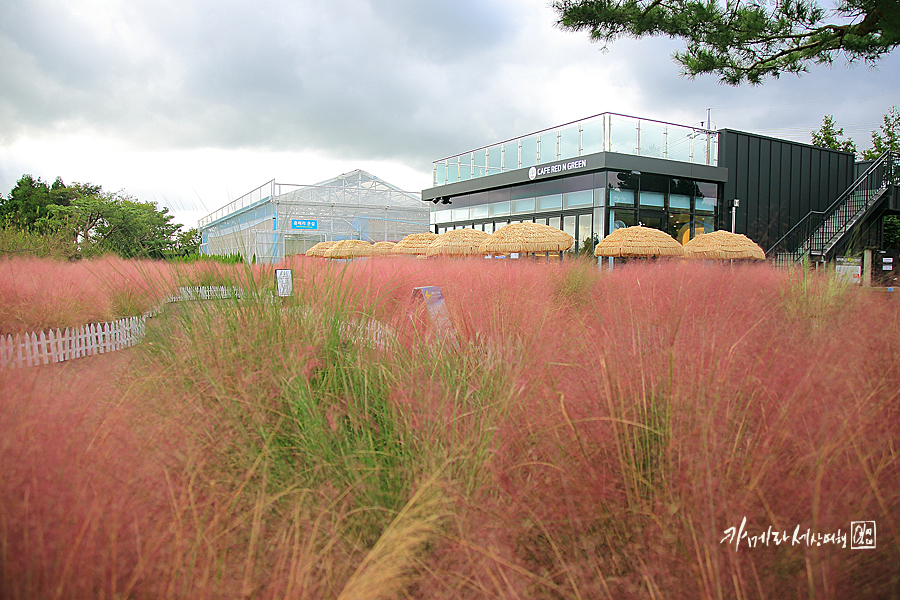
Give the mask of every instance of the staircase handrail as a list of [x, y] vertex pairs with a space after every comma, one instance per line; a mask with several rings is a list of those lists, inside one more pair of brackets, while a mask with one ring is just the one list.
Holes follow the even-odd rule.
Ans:
[[[895, 153], [888, 150], [876, 159], [833, 203], [823, 211], [811, 211], [806, 215], [796, 224], [766, 252], [767, 256], [772, 255], [777, 256], [778, 251], [783, 251], [781, 247], [788, 239], [808, 224], [806, 223], [815, 216], [824, 215], [823, 220], [826, 219], [841, 206], [846, 199], [858, 190], [862, 184]], [[895, 175], [886, 170], [880, 187], [884, 187], [885, 180], [890, 180]]]

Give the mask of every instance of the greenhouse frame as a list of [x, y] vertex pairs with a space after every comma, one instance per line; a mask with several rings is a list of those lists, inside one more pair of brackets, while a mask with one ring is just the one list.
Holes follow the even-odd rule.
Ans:
[[317, 242], [350, 239], [362, 239], [370, 242], [397, 241], [409, 234], [429, 231], [431, 206], [421, 202], [420, 194], [404, 191], [363, 170], [355, 170], [314, 185], [281, 184], [271, 180], [200, 220], [198, 226], [201, 233], [201, 254], [212, 255], [241, 254], [246, 262], [275, 263], [290, 255], [303, 253]]

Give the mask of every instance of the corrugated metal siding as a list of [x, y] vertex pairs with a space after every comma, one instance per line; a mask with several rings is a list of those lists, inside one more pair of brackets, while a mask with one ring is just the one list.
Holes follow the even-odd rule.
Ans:
[[719, 150], [718, 165], [728, 169], [728, 180], [724, 185], [724, 196], [718, 227], [731, 230], [731, 202], [735, 197], [741, 200], [737, 213], [736, 231], [747, 235], [766, 249], [775, 243], [793, 226], [812, 210], [825, 210], [853, 182], [855, 167], [853, 154], [726, 129], [719, 131]]

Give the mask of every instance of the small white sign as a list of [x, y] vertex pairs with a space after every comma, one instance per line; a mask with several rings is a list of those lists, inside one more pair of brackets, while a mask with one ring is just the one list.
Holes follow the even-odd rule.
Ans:
[[292, 271], [288, 269], [276, 269], [275, 274], [277, 294], [280, 297], [287, 297], [292, 295]]
[[891, 263], [893, 262], [893, 258], [891, 257], [886, 257], [882, 258], [882, 260], [883, 263]]

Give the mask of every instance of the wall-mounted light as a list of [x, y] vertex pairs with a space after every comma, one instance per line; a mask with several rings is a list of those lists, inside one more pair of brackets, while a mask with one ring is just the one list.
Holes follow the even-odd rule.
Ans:
[[440, 201], [440, 197], [437, 197], [431, 200], [431, 201], [436, 204]]
[[451, 201], [447, 198], [443, 198], [441, 202], [443, 203], [441, 204], [451, 204]]

